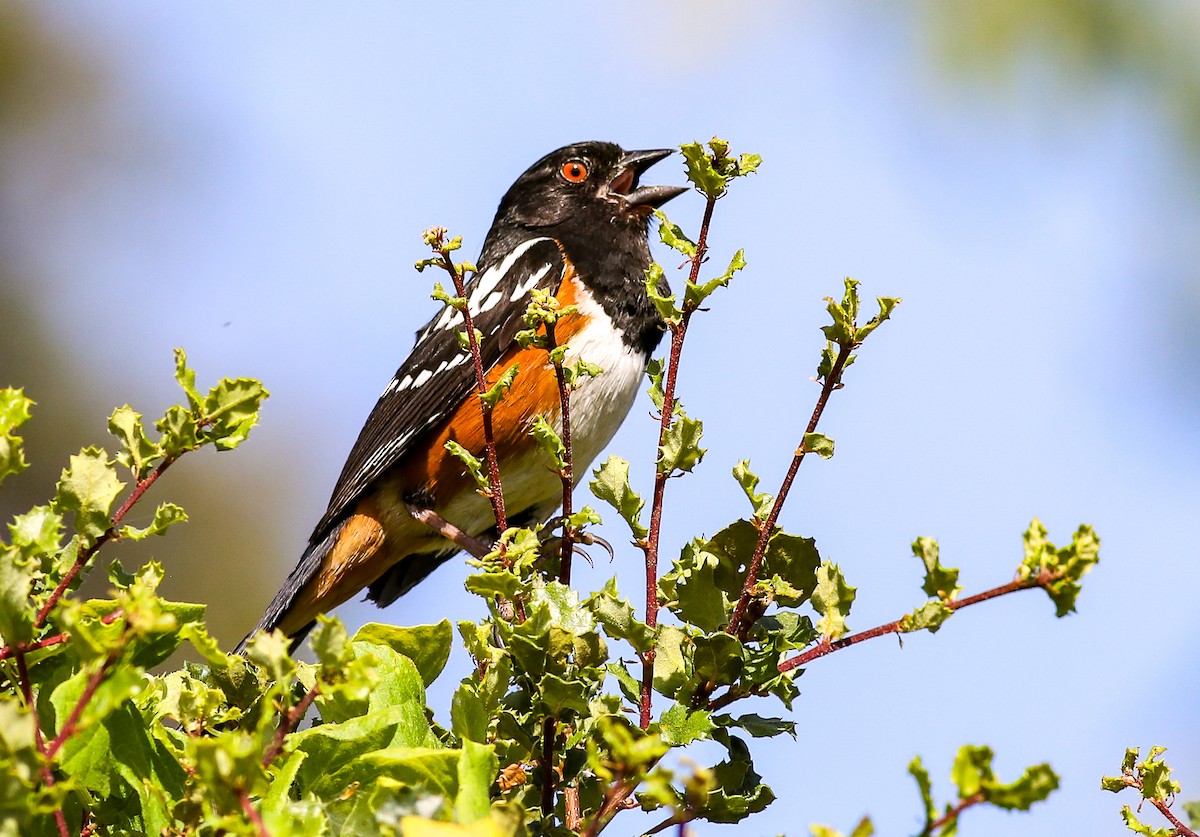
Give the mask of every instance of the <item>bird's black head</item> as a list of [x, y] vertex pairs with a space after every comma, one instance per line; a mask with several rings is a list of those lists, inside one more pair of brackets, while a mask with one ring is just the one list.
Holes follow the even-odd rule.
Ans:
[[639, 178], [647, 168], [672, 153], [670, 149], [627, 152], [613, 143], [593, 141], [573, 144], [551, 152], [528, 169], [514, 183], [502, 199], [480, 260], [483, 265], [533, 234], [555, 238], [573, 261], [588, 261], [589, 251], [610, 249], [646, 251], [647, 222], [653, 210], [687, 189], [673, 186], [639, 186]]

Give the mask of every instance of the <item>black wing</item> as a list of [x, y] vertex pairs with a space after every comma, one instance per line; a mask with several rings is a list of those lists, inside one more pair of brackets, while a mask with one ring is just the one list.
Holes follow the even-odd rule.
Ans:
[[[469, 352], [461, 349], [455, 335], [462, 328], [463, 314], [447, 306], [418, 332], [415, 346], [373, 408], [351, 451], [332, 494], [328, 508], [310, 539], [313, 543], [324, 536], [372, 482], [398, 460], [423, 433], [445, 417], [448, 408], [459, 403], [477, 384]], [[483, 335], [481, 354], [485, 374], [512, 345], [515, 335], [524, 327], [522, 317], [532, 288], [557, 289], [564, 271], [564, 259], [556, 243], [550, 238], [533, 238], [517, 244], [506, 256], [483, 268], [467, 285], [468, 306], [475, 326]]]

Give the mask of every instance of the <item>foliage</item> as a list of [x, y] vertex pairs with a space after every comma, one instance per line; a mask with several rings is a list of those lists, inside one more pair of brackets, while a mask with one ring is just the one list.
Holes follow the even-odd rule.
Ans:
[[1181, 834], [1196, 837], [1196, 829], [1200, 828], [1200, 803], [1195, 802], [1183, 805], [1189, 821], [1187, 826], [1170, 810], [1181, 787], [1171, 777], [1172, 770], [1162, 758], [1167, 748], [1156, 746], [1151, 748], [1147, 758], [1139, 760], [1139, 748], [1127, 749], [1122, 763], [1120, 776], [1102, 777], [1101, 786], [1103, 790], [1118, 793], [1130, 787], [1139, 791], [1143, 802], [1149, 802], [1171, 824], [1171, 828], [1157, 828], [1143, 823], [1129, 805], [1123, 805], [1120, 814], [1127, 828], [1134, 833], [1148, 837], [1176, 837]]
[[[716, 140], [683, 148], [688, 176], [707, 204], [696, 240], [663, 217], [660, 237], [689, 260], [681, 298], [664, 292], [658, 265], [647, 274], [647, 290], [671, 332], [669, 354], [650, 366], [650, 393], [661, 429], [652, 496], [643, 499], [631, 486], [631, 464], [613, 456], [592, 471], [591, 492], [624, 520], [646, 562], [646, 603], [640, 614], [611, 581], [585, 599], [570, 585], [571, 543], [598, 543], [588, 530], [600, 517], [588, 507], [573, 512], [569, 412], [571, 393], [604, 371], [556, 343], [554, 325], [574, 312], [543, 296], [530, 308], [523, 343], [544, 350], [558, 377], [563, 419], [538, 423], [532, 431], [565, 486], [562, 534], [505, 528], [495, 550], [474, 560], [467, 588], [481, 597], [486, 618], [415, 627], [365, 626], [351, 638], [337, 620], [322, 618], [310, 641], [317, 662], [298, 663], [280, 633], [256, 636], [243, 657], [222, 652], [205, 629], [202, 606], [160, 599], [161, 566], [153, 560], [132, 571], [109, 565], [110, 598], [84, 601], [74, 594], [107, 543], [162, 535], [187, 515], [166, 501], [143, 529], [123, 523], [126, 516], [174, 461], [205, 446], [230, 451], [246, 440], [267, 392], [256, 381], [225, 379], [202, 395], [181, 351], [175, 375], [185, 397], [156, 423], [157, 439], [149, 438], [139, 413], [122, 406], [109, 419], [118, 452], [89, 448], [71, 458], [52, 501], [15, 518], [0, 549], [0, 834], [350, 834], [595, 835], [633, 804], [663, 818], [655, 830], [695, 821], [738, 823], [776, 799], [753, 766], [752, 740], [797, 734], [789, 713], [798, 697], [795, 679], [811, 661], [878, 635], [936, 630], [961, 608], [1024, 589], [1044, 588], [1062, 616], [1074, 608], [1080, 579], [1097, 560], [1098, 541], [1087, 526], [1061, 549], [1034, 520], [1015, 581], [962, 598], [958, 569], [943, 566], [936, 541], [922, 536], [911, 548], [923, 567], [922, 600], [903, 618], [854, 634], [849, 625], [857, 591], [811, 538], [785, 531], [777, 521], [806, 454], [829, 458], [835, 447], [816, 427], [862, 345], [892, 314], [899, 299], [880, 297], [875, 315], [864, 321], [855, 280], [826, 302], [830, 320], [816, 366], [817, 404], [797, 440], [789, 474], [774, 495], [763, 492], [747, 461], [733, 468], [750, 507], [711, 536], [690, 539], [659, 573], [661, 509], [668, 481], [701, 466], [703, 424], [685, 413], [676, 394], [677, 372], [690, 319], [747, 264], [740, 249], [713, 278], [700, 279], [714, 207], [761, 162]], [[963, 747], [952, 772], [960, 798], [938, 813], [920, 760], [910, 766], [924, 801], [927, 834], [951, 835], [964, 808], [982, 804], [1023, 811], [1057, 787], [1057, 777], [1043, 764], [1007, 785], [994, 778], [988, 747]], [[424, 693], [444, 667], [456, 634], [475, 664], [453, 694], [446, 728], [433, 721]], [[0, 391], [0, 479], [24, 466], [18, 430], [32, 406], [18, 390]], [[425, 237], [435, 256], [418, 264], [447, 271], [456, 288], [434, 294], [466, 314], [464, 281], [474, 266], [449, 259], [462, 242], [433, 227]], [[490, 438], [487, 451], [455, 450], [503, 522], [503, 486]], [[716, 742], [724, 756], [714, 765], [683, 767], [673, 755], [702, 740]], [[184, 642], [205, 662], [154, 674]], [[485, 421], [508, 387], [487, 387], [479, 377], [479, 402]], [[466, 315], [462, 342], [478, 361], [478, 335]], [[752, 697], [781, 716], [733, 709]], [[873, 833], [865, 818], [851, 834]]]

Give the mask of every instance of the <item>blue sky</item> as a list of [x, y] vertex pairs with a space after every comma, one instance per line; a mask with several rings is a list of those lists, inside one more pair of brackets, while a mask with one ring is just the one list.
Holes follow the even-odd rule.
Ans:
[[[670, 484], [664, 540], [668, 553], [694, 534], [711, 533], [746, 511], [729, 467], [746, 456], [774, 491], [811, 409], [824, 296], [840, 293], [842, 276], [859, 278], [864, 292], [904, 297], [894, 319], [867, 344], [821, 427], [838, 442], [834, 460], [806, 463], [781, 522], [811, 537], [860, 590], [850, 625], [860, 630], [897, 617], [921, 601], [919, 568], [907, 545], [919, 534], [936, 537], [970, 593], [1008, 581], [1020, 557], [1020, 533], [1038, 515], [1060, 543], [1083, 521], [1103, 537], [1102, 563], [1085, 584], [1077, 615], [1057, 621], [1046, 597], [1032, 591], [962, 612], [938, 634], [876, 641], [815, 663], [800, 680], [799, 738], [758, 746], [758, 768], [781, 799], [745, 827], [753, 834], [805, 834], [809, 821], [847, 828], [869, 812], [883, 835], [916, 832], [920, 805], [904, 765], [919, 752], [940, 782], [959, 743], [990, 743], [1002, 777], [1045, 759], [1063, 775], [1063, 789], [1031, 815], [967, 814], [964, 835], [1121, 834], [1118, 799], [1097, 789], [1128, 746], [1168, 745], [1186, 798], [1200, 797], [1196, 712], [1195, 518], [1200, 452], [1187, 322], [1196, 313], [1187, 157], [1132, 83], [1080, 97], [1033, 61], [1002, 91], [941, 75], [908, 14], [860, 4], [715, 3], [403, 4], [64, 3], [49, 11], [53, 28], [90, 51], [106, 69], [103, 138], [61, 137], [93, 149], [69, 204], [40, 204], [34, 166], [18, 224], [40, 246], [18, 253], [43, 275], [41, 309], [120, 398], [171, 399], [170, 348], [184, 345], [202, 376], [255, 375], [274, 393], [249, 446], [219, 467], [281, 477], [274, 496], [249, 497], [285, 535], [286, 554], [258, 557], [282, 580], [316, 520], [359, 426], [434, 305], [411, 262], [421, 257], [420, 230], [441, 223], [478, 248], [503, 189], [543, 152], [578, 139], [611, 139], [629, 148], [669, 146], [718, 134], [765, 158], [761, 171], [718, 205], [711, 241], [715, 264], [743, 246], [749, 266], [690, 331], [680, 392], [690, 412], [704, 419], [709, 453], [695, 476]], [[475, 615], [480, 605], [461, 591], [462, 565], [453, 563], [391, 611], [343, 607], [350, 626], [375, 618], [417, 623]], [[643, 400], [612, 445], [647, 485], [656, 430]], [[120, 316], [133, 299], [141, 320], [98, 347], [67, 327], [83, 315]], [[636, 554], [621, 549], [616, 567], [581, 568], [580, 584], [598, 587], [613, 568], [628, 596], [640, 587]], [[675, 221], [695, 229], [702, 203], [693, 195], [670, 205]], [[682, 168], [656, 167], [663, 181], [682, 183]], [[267, 601], [269, 589], [236, 592]]]

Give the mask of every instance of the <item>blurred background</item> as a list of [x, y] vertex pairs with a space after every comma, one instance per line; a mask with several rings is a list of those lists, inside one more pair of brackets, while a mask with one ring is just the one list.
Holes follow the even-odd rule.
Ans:
[[[812, 664], [799, 683], [798, 739], [756, 744], [757, 767], [781, 799], [741, 828], [752, 834], [806, 834], [810, 821], [848, 829], [866, 812], [885, 836], [918, 831], [921, 804], [904, 766], [919, 752], [947, 799], [949, 763], [959, 743], [991, 744], [1002, 779], [1047, 760], [1063, 775], [1062, 790], [1028, 815], [970, 811], [961, 828], [968, 835], [1121, 835], [1120, 799], [1098, 789], [1128, 746], [1166, 745], [1187, 799], [1200, 797], [1196, 688], [1200, 416], [1200, 7], [1177, 0], [1014, 0], [788, 3], [781, 0], [505, 4], [6, 2], [0, 8], [0, 385], [22, 385], [39, 404], [27, 434], [32, 469], [7, 483], [5, 514], [46, 499], [69, 452], [106, 440], [105, 416], [127, 400], [152, 419], [177, 398], [170, 349], [185, 346], [204, 386], [223, 376], [257, 376], [272, 390], [261, 425], [238, 455], [197, 454], [169, 472], [153, 494], [183, 503], [192, 522], [127, 555], [166, 561], [168, 596], [208, 603], [212, 629], [229, 646], [253, 623], [301, 550], [363, 420], [435, 305], [411, 263], [423, 255], [419, 232], [436, 223], [463, 234], [473, 257], [504, 189], [538, 156], [571, 140], [609, 139], [634, 149], [722, 136], [764, 158], [762, 169], [718, 205], [711, 239], [714, 268], [743, 245], [750, 265], [690, 330], [680, 394], [691, 413], [705, 419], [708, 454], [696, 475], [669, 485], [665, 552], [747, 512], [729, 467], [749, 456], [768, 490], [776, 488], [813, 403], [823, 301], [853, 275], [866, 293], [903, 296], [893, 320], [868, 343], [821, 426], [838, 443], [835, 459], [806, 463], [781, 522], [811, 537], [859, 589], [850, 627], [860, 630], [897, 617], [923, 600], [911, 540], [932, 535], [970, 593], [1008, 581], [1021, 555], [1021, 531], [1038, 515], [1060, 544], [1084, 521], [1103, 537], [1102, 562], [1084, 586], [1077, 615], [1058, 621], [1046, 596], [1030, 591], [965, 611], [936, 634], [878, 640]], [[340, 609], [350, 628], [374, 619], [414, 624], [481, 615], [456, 560], [387, 612], [356, 604]], [[610, 448], [634, 461], [638, 484], [648, 488], [656, 432], [644, 399]], [[637, 600], [639, 555], [629, 547], [577, 575], [590, 588], [616, 570], [624, 593]], [[442, 707], [468, 662], [458, 650], [430, 700]], [[703, 202], [694, 194], [671, 203], [672, 217], [694, 231]], [[656, 181], [683, 183], [681, 165], [657, 166]], [[779, 715], [767, 701], [744, 710]]]

